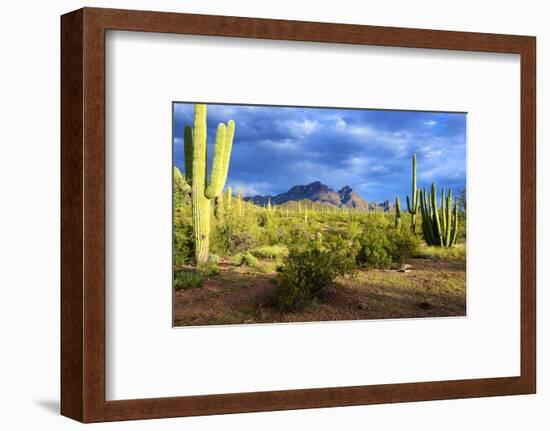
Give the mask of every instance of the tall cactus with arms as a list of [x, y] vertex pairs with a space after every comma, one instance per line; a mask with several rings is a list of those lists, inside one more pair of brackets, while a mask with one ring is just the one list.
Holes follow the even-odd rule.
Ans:
[[208, 261], [209, 251], [211, 200], [220, 195], [227, 179], [229, 163], [231, 152], [235, 126], [234, 120], [230, 120], [227, 125], [219, 124], [217, 128], [212, 167], [209, 180], [207, 183], [207, 139], [206, 104], [196, 104], [194, 111], [194, 126], [185, 126], [184, 137], [184, 146], [186, 171], [191, 170], [185, 174], [191, 180], [192, 210], [193, 231], [195, 246], [195, 256], [197, 265]]
[[416, 166], [416, 154], [413, 154], [412, 167], [412, 195], [410, 199], [408, 195], [406, 198], [407, 209], [411, 217], [411, 230], [414, 234], [416, 231], [416, 216], [418, 208], [419, 189], [418, 191], [417, 187]]

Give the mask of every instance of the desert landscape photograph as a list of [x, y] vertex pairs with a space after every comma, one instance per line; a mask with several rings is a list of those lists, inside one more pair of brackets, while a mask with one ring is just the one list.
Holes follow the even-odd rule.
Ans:
[[173, 326], [189, 326], [466, 316], [466, 113], [313, 107], [213, 104], [173, 102]]

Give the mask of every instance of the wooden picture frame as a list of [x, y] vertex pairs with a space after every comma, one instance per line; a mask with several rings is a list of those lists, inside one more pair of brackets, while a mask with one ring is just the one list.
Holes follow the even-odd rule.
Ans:
[[[536, 387], [536, 140], [535, 62], [536, 42], [534, 37], [294, 21], [90, 8], [85, 8], [61, 16], [61, 118], [61, 203], [61, 414], [83, 422], [91, 422], [341, 406], [535, 393]], [[335, 43], [519, 54], [521, 58], [521, 376], [511, 377], [311, 389], [106, 401], [105, 339], [105, 30], [118, 30]]]

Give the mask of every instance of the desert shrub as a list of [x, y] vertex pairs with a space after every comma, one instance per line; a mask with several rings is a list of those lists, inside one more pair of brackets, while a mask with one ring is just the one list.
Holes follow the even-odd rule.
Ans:
[[336, 241], [326, 247], [314, 241], [309, 247], [294, 247], [289, 250], [289, 254], [279, 272], [279, 283], [276, 289], [276, 295], [279, 308], [283, 310], [295, 310], [308, 306], [317, 299], [322, 292], [332, 285], [336, 277], [354, 273], [356, 266], [355, 260], [356, 248], [354, 244], [344, 241]]
[[175, 229], [173, 239], [173, 263], [175, 268], [180, 268], [184, 263], [188, 262], [192, 259], [194, 251], [194, 247], [192, 234], [192, 230], [188, 226], [183, 226]]
[[265, 258], [274, 259], [284, 257], [288, 255], [288, 248], [282, 245], [275, 245], [271, 246], [264, 246], [257, 248], [250, 253], [259, 258]]
[[189, 271], [180, 271], [175, 274], [174, 279], [173, 285], [175, 290], [198, 288], [202, 287], [203, 283], [203, 279], [198, 273]]
[[208, 277], [216, 275], [218, 275], [220, 272], [219, 268], [217, 264], [213, 262], [206, 262], [198, 265], [197, 266], [197, 271], [203, 276]]
[[392, 255], [391, 257], [392, 246], [388, 238], [385, 227], [383, 227], [372, 224], [367, 224], [363, 230], [362, 234], [359, 238], [360, 248], [356, 258], [358, 265], [368, 268], [387, 268], [391, 266], [392, 262]]
[[257, 241], [255, 237], [249, 232], [245, 230], [238, 229], [234, 229], [228, 236], [228, 244], [227, 249], [230, 254], [247, 252], [257, 246]]
[[243, 265], [250, 266], [252, 267], [257, 265], [258, 264], [258, 260], [255, 256], [248, 252], [244, 252], [246, 253], [239, 253], [233, 257], [233, 264], [239, 266]]
[[415, 255], [418, 251], [420, 245], [420, 241], [416, 235], [414, 235], [408, 228], [397, 230], [392, 228], [387, 231], [387, 236], [389, 243], [389, 253], [392, 261], [396, 262], [403, 263], [404, 259]]

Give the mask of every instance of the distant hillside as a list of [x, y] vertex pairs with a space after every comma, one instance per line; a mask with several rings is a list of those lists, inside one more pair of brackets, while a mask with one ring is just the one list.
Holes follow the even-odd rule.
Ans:
[[340, 191], [336, 191], [318, 181], [305, 185], [296, 185], [292, 187], [286, 192], [275, 195], [258, 195], [244, 199], [250, 201], [258, 205], [265, 206], [270, 201], [272, 205], [282, 205], [288, 202], [297, 201], [303, 201], [307, 200], [315, 203], [337, 207], [364, 209], [370, 208], [368, 202], [361, 197], [348, 186], [344, 186]]

